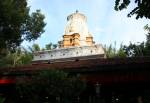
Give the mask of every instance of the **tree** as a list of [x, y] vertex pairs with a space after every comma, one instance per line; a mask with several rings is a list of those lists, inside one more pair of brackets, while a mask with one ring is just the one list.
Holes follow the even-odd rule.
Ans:
[[116, 54], [117, 57], [123, 58], [127, 57], [126, 53], [124, 51], [124, 46], [121, 44], [119, 49]]
[[46, 50], [51, 50], [52, 49], [52, 45], [54, 44], [50, 43], [45, 45]]
[[118, 57], [122, 58], [126, 57], [126, 55], [123, 49], [123, 45], [121, 44], [119, 49], [116, 48], [116, 43], [115, 41], [114, 46], [112, 44], [108, 46], [104, 46], [104, 48], [106, 55], [107, 58], [114, 58]]
[[11, 53], [13, 52], [7, 51], [7, 55], [3, 57], [1, 57], [0, 61], [0, 65], [1, 69], [3, 67], [12, 67], [13, 66], [14, 67], [15, 66], [27, 64], [30, 64], [33, 58], [33, 56], [32, 52], [31, 52], [26, 49], [22, 47], [18, 47], [15, 51], [16, 52]]
[[53, 49], [56, 49], [57, 48], [57, 44], [53, 44]]
[[[135, 14], [136, 15], [136, 19], [142, 18], [145, 17], [149, 19], [150, 19], [150, 0], [133, 0], [136, 2], [134, 3], [138, 5], [128, 14], [128, 17], [130, 17]], [[128, 6], [131, 2], [131, 0], [115, 0], [115, 10], [119, 11], [117, 10], [122, 10], [128, 7]]]
[[113, 48], [112, 45], [109, 45], [107, 48], [106, 46], [104, 47], [106, 55], [107, 58], [111, 58], [115, 57], [116, 52], [116, 48]]
[[143, 28], [148, 31], [148, 34], [146, 36], [146, 41], [141, 43], [136, 44], [130, 43], [129, 46], [124, 46], [123, 49], [127, 56], [129, 57], [133, 57], [146, 56], [150, 56], [150, 27], [147, 25]]
[[49, 43], [51, 44], [47, 44], [46, 46], [46, 50], [44, 47], [42, 50], [38, 44], [34, 44], [30, 47], [29, 45], [28, 49], [27, 49], [23, 47], [17, 47], [14, 52], [12, 52], [8, 50], [5, 51], [6, 55], [4, 56], [0, 56], [1, 60], [0, 58], [0, 65], [1, 69], [3, 67], [12, 67], [20, 65], [29, 64], [32, 62], [33, 57], [33, 53], [39, 51], [50, 50], [55, 48], [56, 47], [58, 46], [55, 44]]
[[5, 99], [4, 97], [0, 96], [0, 103], [4, 103]]
[[56, 49], [57, 48], [57, 44], [54, 44], [50, 42], [50, 43], [45, 45], [46, 50]]
[[37, 11], [30, 14], [30, 12], [29, 14], [30, 9], [27, 5], [27, 1], [25, 0], [0, 0], [0, 8], [1, 6], [0, 13], [1, 13], [0, 16], [0, 53], [4, 53], [5, 51], [5, 49], [13, 50], [21, 44], [21, 42], [25, 40], [30, 41], [35, 40], [39, 37], [41, 36], [41, 35], [44, 31], [45, 24], [44, 22], [44, 18], [45, 18], [43, 14], [41, 14], [40, 10], [35, 10]]
[[37, 44], [33, 44], [31, 49], [29, 49], [33, 52], [31, 53], [38, 51], [40, 51], [41, 50], [39, 45]]
[[150, 27], [148, 25], [148, 24], [143, 28], [148, 31], [147, 35], [146, 36], [145, 49], [145, 54], [148, 56], [150, 56]]
[[26, 78], [27, 79], [22, 80], [18, 79], [16, 88], [20, 96], [18, 97], [19, 99], [21, 95], [22, 97], [22, 99], [29, 103], [49, 103], [54, 103], [58, 102], [59, 99], [59, 103], [72, 103], [72, 102], [71, 98], [74, 97], [79, 96], [85, 88], [85, 83], [77, 77], [70, 76], [66, 73], [62, 71], [54, 70], [49, 70], [47, 71], [43, 71], [38, 74], [31, 77], [30, 80]]
[[128, 57], [135, 57], [144, 56], [144, 52], [145, 44], [144, 42], [138, 44], [134, 44], [130, 42], [131, 43], [127, 46], [124, 45], [123, 49], [125, 53]]

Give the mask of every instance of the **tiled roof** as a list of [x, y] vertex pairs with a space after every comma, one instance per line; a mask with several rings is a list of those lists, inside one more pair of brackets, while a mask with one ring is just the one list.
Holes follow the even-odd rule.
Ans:
[[102, 58], [92, 59], [87, 59], [83, 60], [77, 59], [68, 61], [60, 62], [55, 62], [49, 63], [49, 61], [43, 61], [33, 62], [33, 64], [21, 66], [8, 68], [1, 68], [1, 72], [4, 71], [32, 71], [37, 70], [52, 69], [71, 70], [89, 70], [99, 70], [112, 69], [110, 70], [120, 69], [120, 70], [124, 68], [124, 69], [135, 68], [146, 68], [150, 67], [150, 57], [139, 57], [137, 58], [114, 58], [106, 59]]
[[0, 71], [0, 85], [5, 84], [11, 84], [15, 83], [15, 78], [18, 77], [27, 75], [27, 77], [31, 75], [32, 75], [40, 70], [44, 70], [53, 69], [62, 70], [71, 73], [78, 74], [79, 72], [79, 75], [82, 74], [81, 77], [83, 80], [87, 80], [93, 83], [95, 83], [98, 81], [99, 83], [106, 84], [123, 83], [130, 83], [134, 82], [141, 84], [141, 82], [149, 83], [150, 81], [149, 82], [150, 74], [149, 76], [150, 70], [150, 57], [141, 57], [137, 58], [120, 58], [106, 59], [102, 58], [81, 60], [77, 60], [77, 59], [70, 61], [59, 62], [47, 63], [50, 61], [42, 61], [34, 62], [33, 64], [29, 65], [20, 66], [11, 68], [1, 68]]

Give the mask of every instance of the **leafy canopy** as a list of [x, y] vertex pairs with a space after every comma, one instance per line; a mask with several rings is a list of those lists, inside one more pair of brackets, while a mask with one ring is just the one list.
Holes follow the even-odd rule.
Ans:
[[[73, 97], [77, 97], [78, 96], [83, 92], [86, 87], [86, 85], [84, 81], [80, 80], [80, 78], [78, 77], [73, 76], [69, 75], [66, 73], [62, 71], [54, 70], [46, 70], [48, 71], [43, 71], [38, 74], [37, 74], [33, 76], [29, 79], [25, 78], [27, 77], [21, 78], [23, 79], [18, 78], [17, 81], [16, 89], [19, 94], [20, 95], [22, 96], [22, 100], [23, 100], [29, 103], [49, 103], [58, 103], [57, 99], [59, 98], [61, 101], [61, 103], [72, 103], [73, 101]], [[17, 97], [19, 99], [20, 97], [21, 96]]]
[[11, 53], [13, 52], [7, 51], [6, 54], [8, 55], [4, 56], [1, 56], [0, 61], [0, 68], [11, 67], [13, 67], [21, 65], [30, 64], [33, 58], [33, 56], [32, 52], [22, 47], [18, 47], [20, 48], [16, 48], [15, 52]]
[[106, 55], [107, 58], [122, 58], [126, 57], [126, 55], [123, 49], [123, 45], [121, 44], [120, 43], [120, 47], [118, 50], [116, 47], [116, 41], [113, 46], [112, 44], [108, 46], [105, 45], [104, 48]]
[[20, 45], [22, 41], [26, 40], [29, 41], [35, 40], [39, 37], [40, 37], [43, 32], [44, 32], [44, 28], [46, 24], [45, 24], [44, 20], [45, 16], [42, 14], [41, 14], [40, 10], [35, 10], [37, 11], [30, 14], [30, 12], [29, 14], [30, 9], [27, 5], [27, 0], [0, 0], [0, 5], [1, 9], [0, 10], [0, 53], [5, 49], [13, 50], [14, 49]]
[[143, 28], [148, 31], [148, 34], [146, 36], [146, 41], [141, 43], [136, 44], [130, 43], [130, 45], [128, 46], [124, 46], [123, 49], [125, 53], [128, 57], [133, 57], [146, 56], [150, 56], [150, 27], [147, 25]]
[[[137, 19], [145, 17], [149, 19], [150, 19], [150, 0], [134, 0], [135, 4], [137, 4], [137, 5], [128, 15], [128, 17], [130, 17], [135, 14], [136, 15], [136, 19]], [[115, 0], [115, 10], [118, 10], [116, 11], [121, 10], [122, 10], [128, 7], [132, 0]]]

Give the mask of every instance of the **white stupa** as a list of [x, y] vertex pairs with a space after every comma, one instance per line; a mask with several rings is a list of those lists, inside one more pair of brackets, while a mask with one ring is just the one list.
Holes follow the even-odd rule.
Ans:
[[76, 12], [72, 14], [67, 17], [67, 22], [64, 33], [62, 40], [61, 40], [58, 42], [59, 48], [51, 50], [43, 51], [39, 51], [34, 53], [34, 57], [33, 61], [41, 61], [45, 60], [58, 62], [59, 61], [71, 60], [78, 59], [90, 59], [99, 58], [103, 58], [105, 57], [105, 53], [104, 50], [100, 44], [96, 45], [94, 41], [91, 33], [89, 33], [89, 30], [87, 24], [87, 18], [86, 16], [82, 14], [77, 11]]

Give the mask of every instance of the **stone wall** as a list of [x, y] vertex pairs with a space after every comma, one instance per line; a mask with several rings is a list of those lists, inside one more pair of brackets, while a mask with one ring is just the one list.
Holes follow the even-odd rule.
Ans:
[[39, 51], [34, 53], [34, 57], [33, 61], [49, 60], [61, 59], [77, 57], [83, 57], [95, 55], [102, 55], [106, 54], [104, 52], [104, 50], [101, 45], [96, 45], [92, 46], [88, 46], [76, 47], [62, 48], [50, 50], [44, 51]]

